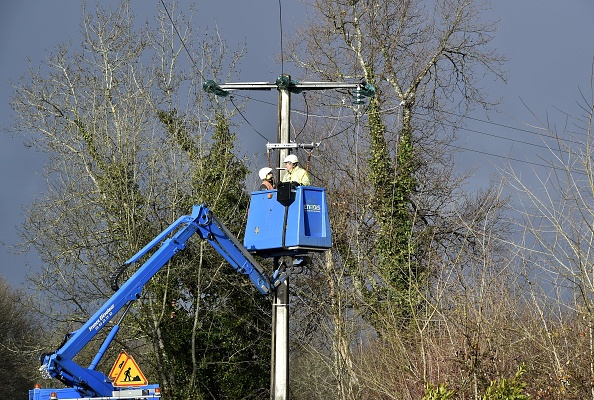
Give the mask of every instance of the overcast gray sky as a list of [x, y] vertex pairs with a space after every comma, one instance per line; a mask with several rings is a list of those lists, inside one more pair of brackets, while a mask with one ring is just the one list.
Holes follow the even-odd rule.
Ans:
[[[536, 147], [521, 144], [512, 140], [541, 143], [538, 136], [525, 132], [527, 123], [535, 122], [522, 101], [543, 118], [548, 111], [553, 122], [562, 123], [561, 115], [554, 108], [578, 114], [579, 87], [588, 94], [594, 54], [594, 2], [590, 0], [494, 0], [493, 9], [488, 17], [501, 19], [494, 45], [510, 59], [506, 67], [509, 79], [508, 85], [492, 86], [493, 93], [504, 96], [500, 114], [493, 115], [490, 123], [471, 120], [467, 130], [460, 132], [459, 146], [466, 149], [458, 156], [461, 168], [480, 167], [473, 180], [475, 185], [485, 185], [506, 160], [519, 169], [529, 171], [536, 166], [518, 160], [541, 163]], [[8, 101], [11, 93], [10, 81], [16, 81], [28, 68], [28, 57], [36, 67], [57, 44], [70, 40], [74, 43], [80, 42], [81, 3], [73, 0], [4, 0], [0, 20], [0, 128], [10, 124], [11, 112]], [[38, 172], [43, 169], [45, 156], [25, 147], [20, 138], [14, 138], [3, 129], [0, 139], [0, 273], [13, 287], [19, 287], [24, 283], [29, 264], [34, 268], [40, 264], [35, 255], [14, 254], [11, 247], [19, 241], [16, 229], [24, 220], [22, 209], [43, 192], [45, 185]], [[198, 1], [196, 23], [217, 23], [230, 46], [247, 41], [248, 54], [242, 65], [242, 81], [274, 81], [281, 71], [272, 59], [279, 50], [279, 0], [230, 0]], [[283, 30], [290, 31], [304, 14], [304, 7], [298, 0], [283, 0]], [[131, 0], [133, 12], [140, 17], [151, 18], [157, 13], [158, 0]], [[276, 110], [267, 117], [254, 119], [259, 132], [274, 132], [276, 125]], [[298, 72], [285, 70], [298, 80]], [[180, 9], [189, 2], [180, 0]], [[97, 1], [88, 0], [89, 8]], [[486, 88], [494, 83], [485, 81]]]

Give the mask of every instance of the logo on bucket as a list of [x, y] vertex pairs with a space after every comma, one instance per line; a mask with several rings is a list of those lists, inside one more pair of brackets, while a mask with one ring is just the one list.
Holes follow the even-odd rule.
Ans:
[[321, 212], [321, 206], [318, 204], [305, 204], [304, 206], [304, 210], [307, 212]]

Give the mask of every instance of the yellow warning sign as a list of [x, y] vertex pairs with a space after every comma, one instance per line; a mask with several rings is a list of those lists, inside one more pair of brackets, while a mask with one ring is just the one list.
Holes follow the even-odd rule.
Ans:
[[120, 372], [128, 357], [128, 354], [123, 350], [122, 350], [119, 355], [110, 372], [108, 376], [110, 380], [114, 381], [116, 379]]
[[137, 364], [131, 355], [128, 356], [120, 370], [120, 371], [113, 383], [114, 386], [140, 386], [147, 385], [147, 381]]

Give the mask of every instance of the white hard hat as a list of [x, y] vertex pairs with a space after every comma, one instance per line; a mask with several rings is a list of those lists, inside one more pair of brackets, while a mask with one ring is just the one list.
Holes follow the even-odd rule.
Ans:
[[289, 162], [293, 164], [294, 164], [298, 163], [298, 159], [296, 155], [292, 154], [286, 156], [283, 162], [285, 162], [283, 163]]
[[266, 179], [267, 175], [273, 171], [272, 168], [267, 167], [263, 167], [265, 168], [260, 169], [258, 174], [259, 174], [260, 179], [262, 179], [262, 180]]

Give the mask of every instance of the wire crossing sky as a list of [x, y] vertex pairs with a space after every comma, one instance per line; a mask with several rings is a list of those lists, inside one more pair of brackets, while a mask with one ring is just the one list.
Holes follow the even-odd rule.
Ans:
[[[487, 116], [478, 112], [467, 119], [455, 145], [460, 151], [457, 160], [462, 170], [478, 168], [471, 182], [474, 187], [486, 186], [489, 180], [498, 174], [497, 169], [508, 163], [519, 170], [529, 171], [547, 166], [543, 159], [549, 152], [542, 125], [543, 121], [561, 130], [565, 127], [578, 138], [574, 120], [567, 121], [567, 116], [580, 116], [581, 91], [587, 99], [592, 99], [591, 77], [594, 52], [594, 26], [591, 22], [594, 11], [594, 3], [590, 0], [572, 0], [565, 2], [546, 0], [494, 0], [486, 18], [500, 20], [492, 46], [510, 59], [506, 66], [508, 81], [506, 85], [487, 81], [481, 83], [495, 96], [502, 99], [499, 112]], [[11, 123], [10, 97], [12, 93], [10, 82], [16, 82], [30, 66], [35, 69], [59, 44], [70, 41], [73, 45], [80, 42], [81, 3], [70, 0], [9, 0], [3, 3], [3, 11], [0, 15], [0, 97], [0, 109], [2, 132], [0, 136], [0, 222], [0, 273], [14, 288], [22, 285], [30, 266], [33, 273], [41, 265], [35, 254], [15, 254], [12, 246], [19, 242], [17, 229], [24, 221], [22, 210], [45, 190], [45, 183], [37, 171], [43, 170], [45, 155], [25, 146], [20, 138], [14, 138], [7, 128]], [[284, 72], [299, 81], [302, 73], [286, 63], [281, 52], [282, 40], [293, 32], [306, 15], [306, 3], [294, 0], [196, 1], [195, 28], [216, 25], [231, 49], [245, 42], [248, 52], [241, 64], [241, 82], [272, 82]], [[266, 165], [265, 140], [275, 142], [277, 125], [277, 93], [273, 92], [241, 97], [245, 121], [237, 133], [239, 138], [246, 138], [260, 148], [261, 159], [255, 162]], [[333, 115], [316, 115], [315, 110], [294, 109], [293, 113], [301, 113], [309, 118], [340, 118], [342, 122], [332, 136], [356, 129], [353, 112]], [[131, 0], [131, 8], [139, 21], [154, 20], [161, 0]], [[87, 10], [93, 10], [96, 3], [106, 7], [118, 5], [116, 0], [87, 0]], [[190, 1], [180, 0], [175, 13], [190, 11]], [[320, 139], [329, 136], [328, 132], [320, 133]]]

